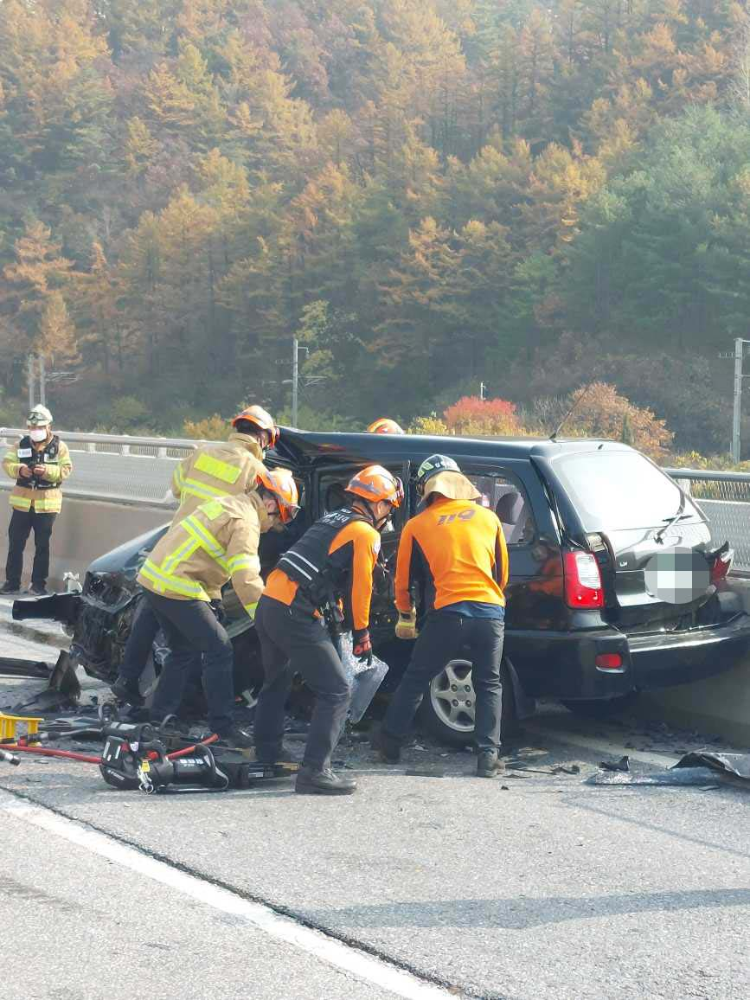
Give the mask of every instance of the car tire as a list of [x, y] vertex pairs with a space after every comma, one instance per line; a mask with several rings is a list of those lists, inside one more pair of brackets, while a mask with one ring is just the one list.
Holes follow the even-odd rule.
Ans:
[[[442, 672], [428, 686], [417, 714], [417, 720], [421, 727], [440, 742], [449, 746], [463, 747], [472, 743], [474, 735], [474, 718], [475, 694], [471, 676], [471, 662], [464, 660], [456, 660], [450, 662]], [[510, 731], [516, 724], [513, 687], [507, 666], [504, 662], [501, 667], [501, 678], [503, 685], [504, 696], [502, 729]]]
[[609, 699], [596, 699], [562, 700], [562, 705], [577, 717], [586, 719], [603, 721], [614, 718], [633, 708], [637, 702], [639, 696], [638, 692], [631, 692], [625, 695]]

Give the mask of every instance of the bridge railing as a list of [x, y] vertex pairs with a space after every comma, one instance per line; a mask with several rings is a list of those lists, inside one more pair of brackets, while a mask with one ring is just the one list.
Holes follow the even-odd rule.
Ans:
[[666, 472], [689, 494], [710, 522], [714, 541], [718, 544], [725, 540], [729, 541], [735, 552], [733, 572], [750, 574], [750, 474], [731, 472], [666, 468]]

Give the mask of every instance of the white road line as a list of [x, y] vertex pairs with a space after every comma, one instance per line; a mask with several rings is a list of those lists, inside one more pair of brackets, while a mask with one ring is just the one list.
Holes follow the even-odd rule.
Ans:
[[663, 754], [659, 754], [629, 749], [613, 740], [602, 739], [569, 733], [531, 724], [524, 723], [524, 728], [537, 735], [552, 741], [598, 751], [602, 753], [627, 755], [634, 760], [664, 768], [679, 759], [681, 755], [668, 752]]
[[456, 994], [422, 981], [410, 973], [315, 930], [304, 926], [260, 903], [249, 901], [228, 890], [204, 881], [119, 842], [108, 836], [46, 809], [0, 793], [0, 810], [79, 846], [136, 873], [163, 884], [210, 907], [241, 918], [274, 939], [285, 942], [338, 969], [406, 1000], [455, 1000]]

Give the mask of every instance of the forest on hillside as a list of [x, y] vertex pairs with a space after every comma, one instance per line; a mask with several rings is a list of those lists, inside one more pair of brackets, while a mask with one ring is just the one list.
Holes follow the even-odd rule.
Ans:
[[717, 358], [750, 328], [750, 22], [745, 6], [732, 0], [443, 0], [0, 0], [0, 418], [15, 423], [25, 400], [25, 364], [29, 351], [44, 355], [48, 370], [73, 372], [76, 382], [49, 386], [59, 426], [171, 432], [193, 420], [256, 400], [279, 412], [288, 408], [293, 336], [302, 342], [303, 425], [354, 427], [383, 414], [408, 422], [480, 392], [479, 385], [533, 414], [594, 379], [608, 384], [667, 423], [679, 450], [726, 451], [731, 421], [731, 362]]

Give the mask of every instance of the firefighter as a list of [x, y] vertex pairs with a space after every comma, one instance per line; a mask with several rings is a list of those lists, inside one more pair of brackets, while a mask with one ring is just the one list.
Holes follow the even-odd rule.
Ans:
[[331, 633], [342, 627], [352, 626], [354, 656], [362, 662], [372, 662], [369, 621], [374, 569], [380, 549], [380, 532], [403, 499], [402, 482], [381, 466], [371, 465], [355, 475], [347, 485], [348, 504], [323, 516], [280, 559], [259, 602], [256, 623], [266, 680], [258, 701], [255, 720], [256, 757], [266, 763], [273, 763], [287, 756], [282, 744], [285, 705], [293, 675], [298, 672], [317, 697], [303, 761], [297, 777], [296, 792], [312, 794], [349, 794], [355, 791], [356, 781], [331, 771], [330, 758], [347, 711], [351, 689]]
[[[197, 448], [177, 466], [173, 475], [171, 491], [181, 503], [173, 519], [173, 524], [192, 513], [206, 500], [228, 495], [239, 495], [254, 487], [259, 475], [266, 472], [263, 462], [265, 450], [278, 442], [279, 430], [270, 414], [260, 406], [254, 404], [241, 412], [230, 421], [233, 429], [226, 442], [204, 445]], [[142, 600], [134, 615], [117, 678], [111, 690], [117, 698], [140, 707], [144, 703], [138, 683], [146, 667], [159, 626], [156, 617], [148, 603]]]
[[379, 418], [369, 425], [368, 429], [368, 433], [405, 435], [405, 432], [397, 422], [389, 418]]
[[171, 490], [180, 503], [175, 521], [190, 514], [203, 502], [217, 497], [241, 494], [254, 487], [260, 472], [265, 470], [263, 463], [265, 451], [277, 443], [279, 436], [279, 429], [268, 412], [257, 404], [241, 411], [231, 422], [233, 429], [226, 443], [209, 444], [198, 447], [177, 466], [173, 476]]
[[186, 678], [202, 656], [202, 677], [211, 730], [232, 746], [247, 747], [253, 744], [249, 737], [233, 725], [233, 651], [231, 641], [210, 604], [221, 599], [221, 587], [230, 579], [247, 614], [253, 618], [263, 588], [258, 553], [260, 534], [270, 530], [276, 522], [287, 523], [298, 513], [298, 491], [290, 471], [264, 472], [241, 495], [214, 498], [201, 504], [194, 512], [173, 524], [146, 560], [137, 578], [146, 598], [164, 632], [170, 651], [162, 672], [150, 712], [157, 721], [177, 712], [183, 697]]
[[[387, 763], [396, 763], [427, 685], [441, 672], [449, 661], [469, 653], [476, 699], [475, 742], [478, 754], [477, 775], [490, 778], [495, 776], [498, 764], [502, 699], [500, 672], [504, 632], [504, 591], [508, 578], [508, 555], [502, 527], [496, 515], [476, 502], [482, 497], [451, 458], [436, 454], [424, 461], [417, 472], [416, 489], [425, 502], [424, 510], [407, 523], [400, 540], [395, 581], [396, 605], [400, 617], [395, 632], [399, 639], [417, 639], [408, 668], [392, 699], [375, 743]], [[416, 615], [410, 590], [414, 585], [419, 592], [426, 620], [417, 638]]]
[[13, 510], [8, 531], [9, 541], [5, 583], [0, 592], [4, 594], [16, 593], [20, 590], [24, 551], [30, 532], [34, 530], [35, 552], [32, 571], [30, 594], [46, 595], [46, 584], [49, 573], [51, 533], [62, 504], [61, 483], [72, 473], [72, 464], [67, 446], [52, 430], [52, 415], [44, 405], [37, 405], [30, 411], [27, 422], [28, 434], [21, 439], [17, 447], [8, 451], [3, 458], [3, 470], [17, 482], [10, 495], [10, 504]]

